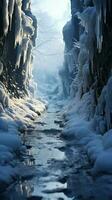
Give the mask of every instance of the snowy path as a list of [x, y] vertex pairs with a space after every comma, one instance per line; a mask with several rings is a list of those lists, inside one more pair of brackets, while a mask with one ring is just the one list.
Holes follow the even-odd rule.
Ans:
[[[87, 158], [85, 154], [77, 144], [74, 145], [71, 140], [66, 142], [60, 135], [62, 130], [59, 126], [60, 122], [60, 117], [57, 109], [53, 108], [49, 108], [48, 112], [45, 113], [35, 122], [36, 126], [35, 130], [32, 132], [30, 131], [26, 134], [25, 139], [29, 148], [29, 155], [26, 159], [25, 163], [31, 168], [29, 172], [29, 176], [27, 178], [23, 179], [8, 191], [5, 197], [2, 197], [3, 200], [64, 200], [106, 200], [105, 196], [103, 196], [99, 193], [100, 189], [103, 190], [102, 185], [98, 186], [98, 182], [96, 182], [96, 190], [93, 186], [93, 180], [91, 176], [89, 176], [89, 172], [90, 166], [88, 163]], [[22, 173], [28, 174], [27, 170], [24, 168]], [[107, 180], [105, 176], [104, 181]], [[31, 177], [30, 174], [34, 174]]]

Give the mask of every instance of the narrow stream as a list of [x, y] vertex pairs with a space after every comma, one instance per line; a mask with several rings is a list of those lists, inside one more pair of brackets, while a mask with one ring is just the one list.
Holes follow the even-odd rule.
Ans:
[[106, 199], [103, 193], [102, 194], [98, 192], [100, 188], [96, 182], [96, 188], [93, 187], [93, 182], [92, 177], [88, 175], [88, 171], [90, 167], [88, 160], [85, 153], [81, 149], [79, 145], [71, 142], [73, 141], [67, 141], [62, 138], [61, 135], [62, 128], [59, 126], [61, 122], [59, 111], [57, 108], [50, 107], [48, 111], [38, 118], [35, 122], [35, 130], [31, 131], [30, 129], [25, 136], [26, 145], [29, 146], [28, 155], [25, 160], [25, 165], [29, 167], [29, 173], [27, 167], [22, 169], [21, 174], [27, 174], [20, 180], [11, 187], [8, 190], [0, 199], [5, 200], [66, 200], [91, 200], [95, 199], [100, 200]]

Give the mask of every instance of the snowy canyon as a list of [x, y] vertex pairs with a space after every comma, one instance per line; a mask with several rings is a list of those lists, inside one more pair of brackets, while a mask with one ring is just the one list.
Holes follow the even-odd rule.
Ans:
[[[49, 199], [54, 200], [54, 199], [99, 200], [108, 200], [112, 199], [112, 183], [111, 179], [112, 175], [112, 4], [111, 0], [70, 0], [71, 10], [71, 18], [64, 26], [62, 32], [65, 46], [64, 53], [64, 61], [62, 67], [59, 69], [58, 78], [53, 78], [50, 84], [54, 86], [47, 98], [48, 103], [39, 97], [33, 97], [37, 86], [33, 80], [32, 70], [33, 68], [33, 49], [36, 45], [36, 37], [38, 45], [38, 20], [33, 14], [31, 8], [32, 1], [28, 0], [1, 0], [0, 3], [0, 89], [0, 177], [0, 193], [4, 192], [10, 185], [19, 179], [24, 179], [28, 176], [32, 176], [33, 172], [27, 175], [27, 168], [23, 161], [27, 151], [32, 146], [26, 145], [26, 133], [35, 129], [35, 119], [39, 118], [44, 111], [48, 108], [48, 114], [40, 124], [42, 126], [38, 131], [47, 133], [41, 136], [44, 142], [44, 137], [48, 139], [48, 126], [52, 125], [50, 131], [59, 132], [58, 137], [54, 136], [55, 143], [62, 142], [59, 138], [63, 138], [64, 142], [73, 150], [76, 144], [82, 151], [82, 156], [88, 160], [89, 169], [83, 173], [87, 173], [86, 177], [91, 177], [89, 180], [92, 186], [89, 192], [85, 195], [82, 187], [75, 199], [75, 188], [72, 196], [64, 197], [66, 196], [58, 197], [40, 198], [45, 200]], [[73, 162], [72, 165], [75, 166], [75, 155], [72, 151]], [[44, 84], [44, 91], [47, 95], [47, 86]], [[51, 150], [56, 158], [55, 147]], [[59, 124], [61, 128], [57, 129], [54, 124]], [[69, 175], [69, 171], [66, 165], [65, 170]], [[26, 169], [26, 172], [21, 173], [20, 172], [22, 169]], [[59, 114], [59, 119], [54, 118]], [[49, 153], [49, 148], [44, 147]], [[80, 173], [84, 170], [79, 168]], [[35, 132], [32, 136], [36, 137]], [[51, 134], [49, 139], [52, 141]], [[45, 126], [45, 130], [41, 129]], [[37, 130], [39, 126], [39, 121], [38, 123]], [[102, 192], [99, 195], [98, 191]], [[60, 148], [63, 153], [62, 147]], [[49, 106], [51, 110], [49, 112]], [[29, 199], [27, 196], [25, 199]], [[42, 150], [40, 157], [43, 152]], [[83, 187], [84, 182], [81, 186]], [[37, 60], [39, 55], [37, 55]]]

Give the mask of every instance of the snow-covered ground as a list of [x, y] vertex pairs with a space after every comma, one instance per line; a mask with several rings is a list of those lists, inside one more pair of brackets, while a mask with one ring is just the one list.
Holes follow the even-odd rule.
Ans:
[[95, 119], [88, 121], [88, 114], [93, 111], [92, 110], [91, 106], [87, 111], [85, 104], [89, 104], [91, 100], [91, 98], [87, 94], [81, 99], [83, 100], [79, 100], [77, 97], [69, 102], [69, 105], [65, 106], [64, 110], [63, 115], [65, 119], [65, 126], [62, 135], [66, 138], [73, 141], [74, 139], [74, 143], [78, 142], [85, 150], [87, 154], [89, 159], [93, 165], [93, 168], [91, 169], [91, 173], [93, 176], [97, 176], [99, 174], [111, 174], [112, 172], [112, 129], [111, 129], [103, 135], [102, 136], [99, 130], [95, 131], [95, 127], [96, 123], [95, 124]]
[[25, 131], [29, 128], [33, 127], [33, 122], [45, 109], [45, 104], [40, 101], [35, 99], [26, 98], [24, 99], [10, 99], [9, 102], [9, 107], [4, 109], [1, 105], [2, 109], [2, 110], [0, 114], [0, 189], [1, 187], [0, 192], [1, 192], [19, 176], [20, 174], [18, 165], [19, 159], [25, 152], [26, 148], [23, 143], [22, 137], [24, 137]]

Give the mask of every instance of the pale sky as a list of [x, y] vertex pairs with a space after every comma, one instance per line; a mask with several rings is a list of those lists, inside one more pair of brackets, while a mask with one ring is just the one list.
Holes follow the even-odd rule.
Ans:
[[[64, 16], [67, 10], [70, 5], [70, 0], [32, 0], [32, 8], [35, 13], [39, 11], [37, 10], [41, 10], [46, 12], [49, 13], [50, 16], [55, 19], [63, 19]], [[70, 13], [70, 9], [68, 12], [68, 16]]]
[[63, 27], [65, 24], [70, 18], [70, 0], [31, 0], [32, 4], [32, 11], [35, 15], [37, 17], [38, 25], [38, 30], [37, 47], [35, 51], [34, 52], [35, 57], [34, 62], [34, 67], [36, 71], [40, 68], [42, 69], [49, 70], [53, 70], [57, 69], [57, 67], [62, 65], [63, 63], [63, 57], [64, 45], [63, 41], [62, 32]]

